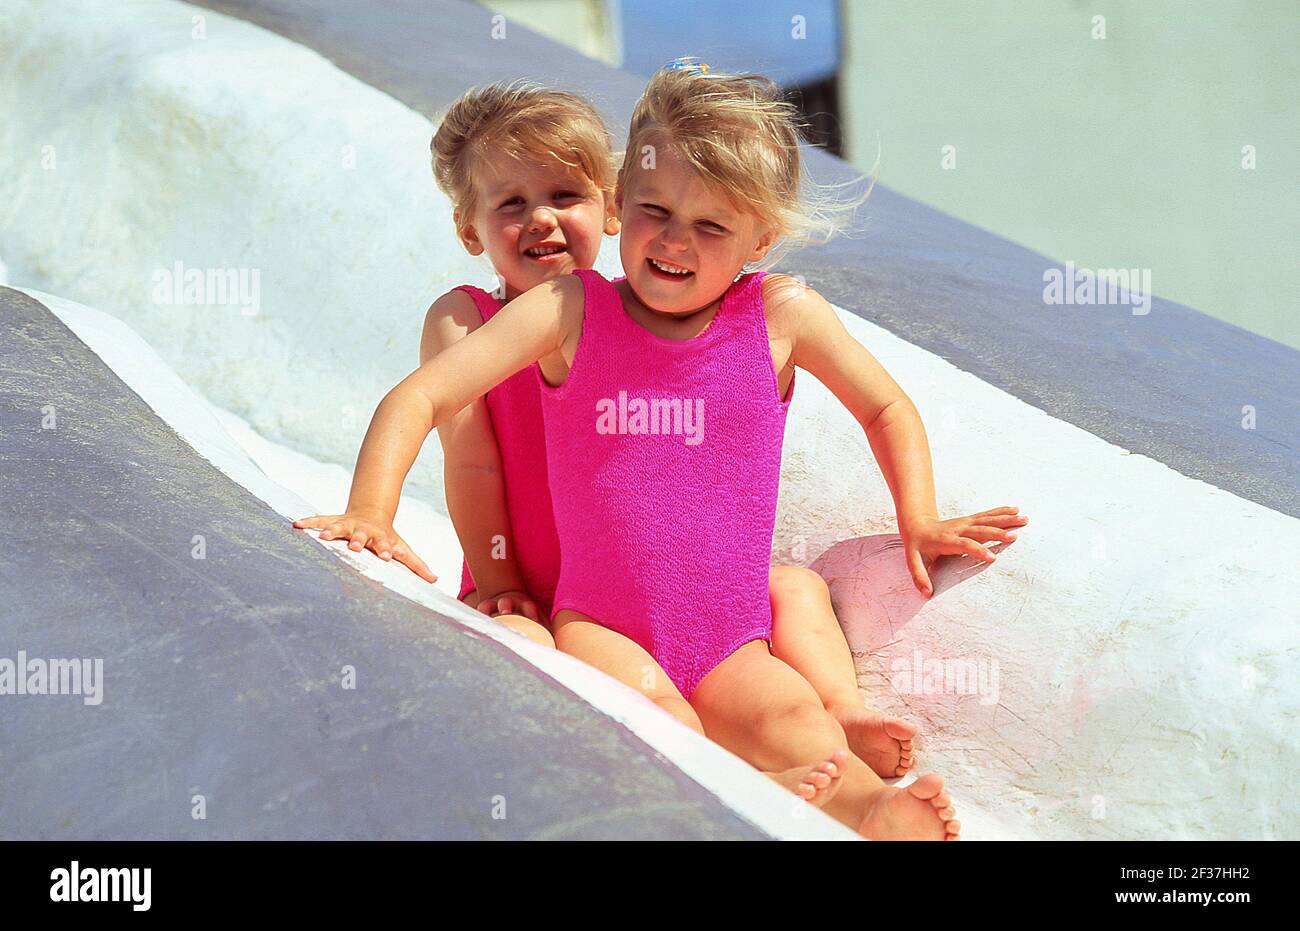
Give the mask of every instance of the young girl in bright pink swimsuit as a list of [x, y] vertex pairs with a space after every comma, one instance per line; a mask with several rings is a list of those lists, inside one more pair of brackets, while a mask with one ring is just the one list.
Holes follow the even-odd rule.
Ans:
[[[846, 735], [807, 681], [769, 651], [770, 608], [761, 583], [767, 568], [782, 431], [796, 364], [826, 383], [863, 424], [898, 504], [900, 528], [918, 587], [928, 588], [925, 560], [959, 551], [992, 558], [976, 541], [1005, 538], [1005, 527], [1024, 522], [1005, 508], [944, 522], [937, 517], [925, 435], [911, 403], [816, 293], [782, 276], [743, 275], [743, 265], [763, 259], [777, 240], [800, 231], [799, 144], [788, 109], [765, 78], [706, 75], [681, 69], [657, 74], [637, 108], [618, 189], [622, 260], [628, 277], [612, 284], [591, 271], [556, 278], [529, 291], [404, 380], [381, 402], [359, 459], [354, 488], [378, 488], [383, 475], [408, 470], [425, 435], [496, 384], [537, 362], [562, 563], [553, 610], [557, 645], [645, 693], [674, 715], [768, 772], [827, 757], [846, 748]], [[940, 777], [929, 773], [905, 789], [889, 788], [863, 761], [850, 756], [827, 811], [871, 837], [956, 838], [959, 828]]]
[[[666, 335], [634, 320], [625, 309], [619, 288], [630, 289], [625, 278], [612, 283], [593, 270], [581, 270], [583, 329], [569, 372], [559, 388], [543, 384], [542, 393], [557, 528], [564, 543], [553, 616], [591, 620], [636, 642], [661, 667], [686, 703], [707, 674], [747, 642], [772, 640], [768, 577], [785, 419], [793, 386], [779, 393], [765, 323], [762, 272], [742, 276], [726, 290], [711, 318], [696, 335]], [[670, 248], [651, 248], [666, 257], [650, 259], [646, 272], [665, 293], [690, 286], [676, 280], [694, 272], [664, 271], [685, 257]], [[689, 704], [677, 707], [690, 721]]]

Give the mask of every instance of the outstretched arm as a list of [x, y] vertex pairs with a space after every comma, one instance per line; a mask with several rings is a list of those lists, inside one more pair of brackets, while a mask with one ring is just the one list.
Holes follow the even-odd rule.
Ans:
[[[444, 489], [448, 512], [476, 586], [478, 608], [489, 613], [501, 595], [510, 594], [510, 606], [520, 613], [538, 620], [538, 607], [527, 593], [517, 558], [512, 532], [504, 478], [502, 455], [485, 396], [479, 397], [440, 425], [437, 430], [444, 454]], [[424, 364], [447, 347], [463, 339], [484, 324], [473, 298], [464, 291], [452, 290], [436, 300], [426, 315], [420, 346], [420, 364]], [[506, 544], [499, 553], [493, 541], [504, 539]]]
[[574, 304], [580, 319], [583, 286], [577, 277], [563, 276], [524, 293], [472, 333], [430, 359], [391, 390], [379, 404], [360, 450], [349, 505], [395, 513], [402, 484], [428, 433], [491, 388], [538, 359], [557, 350], [564, 339], [566, 320], [572, 323]]
[[[295, 522], [295, 527], [319, 527], [336, 536], [350, 536], [354, 550], [369, 545], [376, 531], [383, 533], [397, 509], [402, 485], [428, 433], [506, 378], [560, 348], [571, 333], [581, 333], [583, 306], [583, 284], [577, 276], [562, 276], [522, 294], [479, 328], [428, 360], [393, 388], [380, 402], [362, 445], [354, 475], [346, 514], [339, 517], [316, 517]], [[429, 580], [427, 568], [419, 574]]]
[[814, 290], [790, 282], [788, 286], [776, 283], [781, 318], [792, 345], [792, 361], [822, 381], [861, 424], [892, 495], [910, 572], [919, 591], [928, 596], [934, 592], [927, 569], [939, 555], [965, 555], [991, 562], [996, 558], [982, 543], [990, 540], [1009, 541], [1015, 537], [1004, 528], [1021, 525], [1028, 520], [1017, 515], [1015, 508], [1005, 507], [945, 521], [938, 518], [931, 454], [925, 429], [915, 405], [869, 351], [850, 335], [832, 306]]

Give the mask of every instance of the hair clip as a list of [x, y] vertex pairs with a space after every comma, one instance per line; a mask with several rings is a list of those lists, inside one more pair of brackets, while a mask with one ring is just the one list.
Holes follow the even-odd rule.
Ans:
[[684, 71], [690, 74], [708, 76], [711, 68], [707, 63], [702, 62], [692, 56], [684, 56], [671, 61], [664, 66], [662, 70], [678, 71]]

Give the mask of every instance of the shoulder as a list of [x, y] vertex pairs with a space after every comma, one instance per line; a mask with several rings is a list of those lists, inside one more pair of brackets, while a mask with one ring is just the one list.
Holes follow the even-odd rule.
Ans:
[[429, 354], [438, 352], [467, 335], [482, 324], [483, 320], [473, 296], [463, 290], [453, 289], [438, 297], [428, 309], [425, 316], [421, 344], [422, 360]]
[[768, 273], [762, 280], [763, 303], [766, 320], [771, 337], [795, 340], [810, 329], [825, 325], [829, 318], [835, 318], [834, 310], [824, 298], [800, 278], [778, 273]]
[[492, 320], [528, 345], [534, 337], [549, 347], [559, 346], [567, 337], [581, 332], [585, 300], [584, 280], [578, 274], [565, 274], [540, 283], [510, 301]]
[[582, 295], [586, 290], [588, 279], [597, 282], [610, 283], [601, 274], [593, 269], [577, 269], [569, 274], [559, 276], [546, 283], [554, 288], [556, 293], [562, 294], [569, 298], [575, 295]]
[[562, 275], [537, 285], [516, 299], [516, 303], [526, 298], [531, 302], [540, 303], [555, 310], [558, 316], [566, 320], [581, 319], [585, 304], [589, 277], [593, 283], [606, 280], [593, 270], [583, 269], [569, 274]]
[[764, 303], [766, 307], [777, 310], [788, 309], [790, 305], [803, 297], [803, 292], [807, 290], [807, 286], [801, 279], [781, 273], [769, 272], [763, 276], [761, 283]]
[[426, 314], [426, 323], [430, 321], [448, 321], [463, 325], [477, 326], [483, 322], [474, 297], [466, 291], [456, 288], [446, 292], [435, 300], [430, 306]]
[[579, 270], [573, 273], [560, 276], [533, 289], [535, 291], [545, 288], [557, 309], [558, 341], [562, 341], [571, 334], [580, 334], [583, 327], [589, 275], [593, 282], [606, 280], [599, 273], [592, 270]]
[[567, 302], [577, 301], [585, 302], [588, 293], [598, 293], [602, 290], [617, 294], [616, 284], [594, 269], [575, 269], [569, 274], [560, 276], [549, 283], [558, 287]]
[[594, 275], [599, 278], [599, 274], [588, 270], [579, 270], [572, 273], [558, 276], [534, 286], [504, 306], [515, 315], [521, 314], [519, 308], [528, 307], [530, 315], [540, 307], [549, 307], [566, 312], [575, 307], [581, 312], [587, 287], [584, 275]]

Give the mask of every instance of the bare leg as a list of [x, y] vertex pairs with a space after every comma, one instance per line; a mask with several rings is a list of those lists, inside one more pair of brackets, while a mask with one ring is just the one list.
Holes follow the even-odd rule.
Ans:
[[[636, 642], [576, 611], [566, 609], [559, 612], [555, 619], [555, 638], [558, 649], [576, 657], [640, 692], [679, 721], [704, 736], [705, 732], [696, 713], [655, 659]], [[833, 749], [824, 755], [808, 757], [812, 764], [800, 759], [763, 773], [800, 797], [819, 807], [827, 803], [839, 790], [848, 753], [836, 754]]]
[[654, 658], [637, 643], [624, 635], [603, 626], [579, 612], [567, 609], [559, 611], [555, 618], [555, 644], [561, 651], [570, 654], [643, 694], [661, 708], [698, 733], [705, 733], [698, 717]]
[[813, 570], [792, 566], [773, 566], [770, 577], [770, 594], [773, 617], [771, 653], [789, 665], [810, 683], [825, 707], [843, 728], [851, 751], [881, 777], [894, 778], [906, 774], [913, 764], [913, 739], [918, 731], [914, 724], [865, 705], [858, 689], [852, 655], [834, 612], [826, 582]]
[[[492, 615], [492, 619], [543, 646], [555, 648], [556, 644], [551, 632], [542, 624], [523, 615], [511, 614]], [[471, 590], [460, 600], [472, 608], [477, 608], [478, 596], [476, 590]]]
[[[763, 641], [750, 641], [713, 669], [693, 692], [691, 701], [710, 738], [765, 771], [782, 771], [809, 759], [825, 759], [836, 750], [848, 749], [844, 731], [823, 706], [812, 686], [789, 666], [772, 655]], [[926, 774], [904, 789], [888, 787], [862, 760], [849, 756], [839, 791], [824, 807], [828, 814], [873, 839], [957, 839], [960, 829], [940, 775]]]

